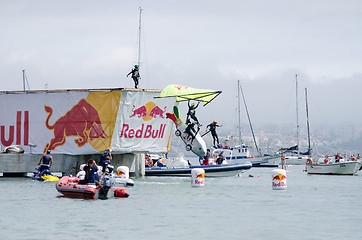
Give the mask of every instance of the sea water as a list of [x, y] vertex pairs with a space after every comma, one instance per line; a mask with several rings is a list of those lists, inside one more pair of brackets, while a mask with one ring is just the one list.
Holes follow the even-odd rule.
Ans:
[[303, 172], [304, 166], [292, 166], [287, 169], [288, 190], [272, 190], [272, 168], [253, 168], [237, 176], [220, 178], [205, 178], [205, 186], [200, 188], [191, 187], [190, 177], [147, 177], [134, 179], [135, 186], [129, 189], [130, 197], [126, 199], [88, 200], [67, 198], [58, 193], [53, 182], [41, 182], [27, 178], [0, 178], [0, 239], [319, 239], [361, 239], [360, 231], [362, 220], [362, 171], [354, 176], [325, 176], [309, 175]]

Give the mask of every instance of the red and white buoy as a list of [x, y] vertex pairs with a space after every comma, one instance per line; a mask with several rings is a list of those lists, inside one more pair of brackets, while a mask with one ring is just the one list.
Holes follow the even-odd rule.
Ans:
[[272, 172], [272, 186], [273, 190], [283, 190], [287, 189], [287, 178], [286, 171], [283, 169], [274, 169]]
[[200, 168], [193, 168], [191, 172], [191, 183], [192, 187], [203, 187], [205, 182], [205, 173], [204, 169]]

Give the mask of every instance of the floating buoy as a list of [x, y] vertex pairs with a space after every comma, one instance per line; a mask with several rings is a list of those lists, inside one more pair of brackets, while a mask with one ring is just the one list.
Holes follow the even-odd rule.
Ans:
[[283, 169], [274, 169], [272, 172], [272, 186], [273, 190], [285, 190], [287, 187], [287, 182], [286, 171]]
[[129, 179], [129, 168], [126, 166], [119, 166], [117, 169], [117, 178], [125, 179]]
[[204, 169], [200, 168], [194, 168], [196, 169], [192, 169], [191, 174], [191, 183], [192, 187], [203, 187], [204, 185], [205, 172]]
[[117, 176], [116, 181], [117, 183], [124, 184], [126, 186], [134, 186], [134, 183], [132, 179], [129, 179], [129, 168], [126, 166], [119, 166], [117, 169]]

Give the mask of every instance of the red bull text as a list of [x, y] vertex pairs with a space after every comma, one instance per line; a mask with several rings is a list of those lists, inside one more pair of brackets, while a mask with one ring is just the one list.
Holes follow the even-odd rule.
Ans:
[[[120, 134], [120, 138], [163, 138], [166, 124], [160, 124], [159, 128], [149, 124], [141, 124], [141, 127], [136, 129], [135, 128], [131, 128], [129, 124], [124, 123]], [[135, 109], [135, 106], [133, 106], [132, 113], [129, 118], [141, 118], [145, 121], [149, 121], [152, 119], [159, 117], [165, 119], [165, 114], [166, 108], [165, 106], [163, 110], [153, 102], [149, 102], [144, 105]]]
[[143, 124], [142, 123], [141, 128], [137, 129], [130, 128], [129, 124], [123, 124], [120, 136], [120, 138], [163, 138], [166, 125], [167, 124], [161, 124], [159, 128], [160, 129], [153, 129], [153, 125], [147, 125]]
[[[22, 139], [23, 141], [23, 145], [28, 147], [29, 143], [29, 111], [24, 111], [24, 119], [23, 121], [22, 114], [23, 116], [22, 111], [17, 111], [16, 118], [13, 125], [8, 126], [4, 125], [0, 125], [0, 138], [1, 144], [5, 147], [16, 144], [17, 145], [22, 145]], [[6, 133], [6, 129], [8, 129], [8, 133]], [[7, 140], [6, 136], [8, 136]], [[15, 144], [14, 142], [15, 139]]]

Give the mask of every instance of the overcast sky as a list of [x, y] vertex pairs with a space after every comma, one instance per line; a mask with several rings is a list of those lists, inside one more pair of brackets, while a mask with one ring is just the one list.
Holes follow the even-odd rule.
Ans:
[[[300, 121], [305, 121], [304, 87], [308, 87], [308, 93], [311, 123], [316, 125], [350, 123], [361, 125], [362, 113], [360, 105], [362, 101], [362, 0], [285, 0], [263, 1], [253, 0], [193, 1], [153, 0], [142, 1], [108, 0], [64, 0], [60, 1], [44, 0], [1, 0], [0, 5], [0, 26], [1, 32], [0, 57], [0, 90], [22, 90], [22, 70], [25, 69], [31, 89], [127, 88], [133, 87], [133, 80], [125, 77], [137, 60], [139, 6], [143, 7], [142, 18], [141, 69], [140, 88], [161, 89], [170, 84], [178, 84], [199, 88], [222, 90], [222, 94], [206, 107], [199, 107], [197, 114], [205, 125], [217, 118], [221, 124], [230, 124], [235, 121], [236, 94], [237, 80], [241, 81], [252, 120], [257, 125], [295, 122], [295, 74], [299, 75]], [[242, 121], [247, 122], [245, 114]]]

